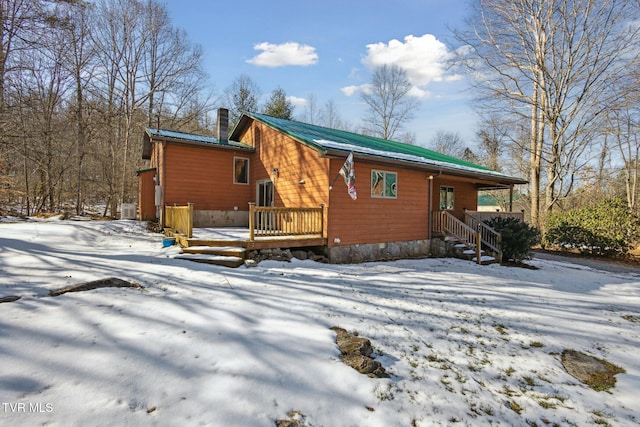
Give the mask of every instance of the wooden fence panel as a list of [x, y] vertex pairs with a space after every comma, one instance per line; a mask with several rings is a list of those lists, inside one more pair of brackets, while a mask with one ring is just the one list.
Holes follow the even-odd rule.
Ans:
[[190, 203], [186, 206], [165, 206], [165, 225], [171, 228], [176, 232], [183, 234], [190, 239], [193, 234], [193, 203]]

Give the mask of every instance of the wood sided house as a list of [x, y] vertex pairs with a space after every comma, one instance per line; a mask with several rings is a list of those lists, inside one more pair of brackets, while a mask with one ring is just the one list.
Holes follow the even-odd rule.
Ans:
[[[172, 227], [191, 238], [191, 227], [249, 227], [250, 237], [243, 245], [250, 248], [322, 246], [331, 262], [353, 262], [381, 259], [423, 256], [435, 251], [434, 238], [444, 233], [455, 235], [474, 246], [479, 231], [483, 246], [499, 251], [499, 237], [482, 227], [482, 214], [477, 211], [478, 191], [485, 189], [509, 189], [513, 194], [513, 187], [526, 181], [420, 147], [254, 113], [245, 113], [229, 136], [227, 111], [221, 108], [218, 113], [218, 138], [160, 129], [147, 128], [143, 141], [143, 158], [151, 161], [150, 168], [139, 172], [139, 220], [158, 219], [164, 227]], [[351, 198], [340, 172], [352, 153], [357, 199]], [[184, 224], [178, 224], [174, 206], [191, 211]]]

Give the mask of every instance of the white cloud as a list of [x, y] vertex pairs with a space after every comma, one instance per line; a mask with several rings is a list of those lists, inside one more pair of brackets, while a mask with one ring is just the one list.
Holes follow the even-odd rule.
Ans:
[[453, 81], [458, 80], [462, 77], [449, 72], [449, 62], [455, 57], [455, 53], [433, 35], [425, 34], [418, 37], [411, 35], [406, 36], [403, 42], [393, 39], [386, 44], [381, 42], [367, 45], [367, 54], [362, 61], [368, 68], [373, 68], [387, 64], [392, 64], [402, 67], [407, 73], [408, 80], [416, 87], [412, 92], [413, 96], [426, 97], [430, 93], [421, 88], [432, 82]]
[[286, 99], [295, 107], [303, 108], [308, 104], [308, 100], [306, 98], [302, 98], [294, 96], [287, 96]]
[[[367, 83], [367, 84], [347, 86], [340, 89], [345, 96], [352, 96], [358, 92], [363, 93], [372, 93], [373, 89], [372, 84]], [[429, 98], [431, 95], [431, 93], [427, 91], [416, 86], [412, 86], [408, 93], [410, 97], [411, 96], [418, 98]]]
[[254, 45], [254, 50], [263, 52], [246, 61], [247, 62], [258, 66], [275, 67], [294, 65], [297, 66], [306, 66], [315, 64], [319, 59], [314, 47], [293, 42], [289, 42], [281, 44], [274, 44], [266, 42], [262, 42]]
[[342, 93], [347, 96], [351, 96], [358, 92], [364, 85], [360, 86], [356, 85], [350, 85], [352, 86], [348, 86], [341, 88]]

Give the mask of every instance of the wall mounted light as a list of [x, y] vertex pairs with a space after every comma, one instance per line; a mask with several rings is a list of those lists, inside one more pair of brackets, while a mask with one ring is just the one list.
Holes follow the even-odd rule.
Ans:
[[272, 168], [271, 174], [272, 176], [276, 176], [276, 178], [279, 174], [279, 172], [278, 168]]
[[302, 180], [299, 180], [299, 184], [303, 185], [307, 183], [306, 182], [304, 179], [300, 179]]

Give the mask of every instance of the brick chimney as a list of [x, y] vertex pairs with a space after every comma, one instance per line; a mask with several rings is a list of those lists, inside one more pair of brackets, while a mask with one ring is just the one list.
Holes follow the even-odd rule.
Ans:
[[228, 126], [228, 117], [229, 113], [228, 109], [224, 108], [219, 108], [217, 112], [217, 137], [219, 141], [224, 143], [228, 142], [229, 134], [228, 136], [229, 131]]

